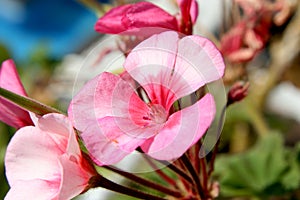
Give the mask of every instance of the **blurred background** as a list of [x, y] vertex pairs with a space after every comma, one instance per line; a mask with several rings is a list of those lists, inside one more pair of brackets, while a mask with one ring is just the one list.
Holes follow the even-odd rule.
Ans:
[[[225, 123], [221, 139], [214, 177], [220, 184], [220, 199], [275, 199], [300, 200], [300, 65], [300, 0], [253, 0], [268, 17], [268, 25], [261, 21], [262, 15], [256, 22], [266, 29], [255, 26], [254, 31], [264, 38], [263, 44], [250, 59], [237, 62], [224, 50], [226, 65], [226, 74], [223, 80], [227, 90], [237, 81], [249, 82], [250, 86], [247, 98], [241, 102], [234, 104], [227, 109]], [[94, 25], [101, 13], [94, 11], [109, 10], [110, 6], [134, 1], [99, 1], [49, 0], [0, 0], [0, 61], [10, 58], [14, 59], [26, 89], [29, 96], [44, 103], [65, 111], [73, 94], [73, 85], [80, 66], [88, 53], [95, 45], [107, 37], [94, 31]], [[226, 43], [224, 38], [232, 34], [231, 30], [244, 19], [244, 15], [254, 12], [250, 4], [245, 6], [237, 3], [242, 1], [228, 0], [224, 1], [216, 0], [207, 1], [199, 0], [200, 14], [194, 29], [195, 33], [203, 35], [213, 40], [220, 49]], [[8, 188], [4, 172], [4, 158], [6, 147], [15, 130], [0, 122], [0, 199], [4, 198]], [[122, 195], [117, 195], [99, 188], [96, 193], [92, 191], [76, 199], [133, 199]], [[174, 9], [168, 6], [172, 0], [161, 1], [151, 1], [174, 14]], [[80, 71], [83, 82], [96, 73], [97, 69], [93, 71]], [[102, 48], [105, 56], [118, 46], [113, 43], [111, 49]], [[240, 48], [250, 47], [254, 40], [243, 43]], [[275, 3], [278, 7], [271, 9], [268, 5]], [[146, 176], [157, 181], [156, 177], [146, 174]]]
[[[65, 111], [66, 105], [59, 106], [59, 101], [47, 88], [51, 81], [55, 70], [67, 54], [75, 54], [81, 52], [92, 42], [101, 36], [94, 31], [94, 27], [97, 17], [95, 13], [78, 1], [72, 0], [0, 0], [0, 59], [1, 63], [5, 60], [11, 58], [15, 61], [22, 80], [28, 93], [32, 97], [37, 99], [47, 104], [56, 105]], [[2, 123], [0, 125], [0, 178], [0, 199], [3, 199], [8, 189], [4, 172], [4, 166], [3, 162], [7, 143], [15, 131]], [[109, 1], [98, 1], [106, 3]]]

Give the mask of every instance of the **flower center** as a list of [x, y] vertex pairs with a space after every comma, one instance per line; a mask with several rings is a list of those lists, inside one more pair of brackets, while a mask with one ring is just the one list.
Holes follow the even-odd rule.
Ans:
[[152, 121], [158, 124], [162, 124], [162, 123], [166, 122], [168, 116], [166, 111], [163, 106], [162, 106], [158, 104], [154, 104], [150, 105], [150, 113], [149, 111], [148, 116], [147, 118]]

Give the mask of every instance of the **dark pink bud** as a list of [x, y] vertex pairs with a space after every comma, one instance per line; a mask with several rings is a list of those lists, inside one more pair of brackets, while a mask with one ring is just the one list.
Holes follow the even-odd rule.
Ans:
[[240, 81], [233, 84], [233, 85], [230, 89], [228, 93], [228, 99], [227, 106], [228, 106], [236, 102], [240, 101], [246, 97], [248, 93], [248, 89], [250, 84], [248, 83], [250, 82], [244, 82]]

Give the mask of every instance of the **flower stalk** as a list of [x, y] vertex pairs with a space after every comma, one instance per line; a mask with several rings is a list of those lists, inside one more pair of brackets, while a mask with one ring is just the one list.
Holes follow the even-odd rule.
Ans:
[[129, 195], [129, 196], [141, 199], [161, 200], [167, 200], [164, 198], [156, 196], [146, 193], [136, 190], [118, 184], [100, 175], [98, 175], [93, 177], [89, 180], [89, 188], [93, 188], [100, 187], [122, 194]]

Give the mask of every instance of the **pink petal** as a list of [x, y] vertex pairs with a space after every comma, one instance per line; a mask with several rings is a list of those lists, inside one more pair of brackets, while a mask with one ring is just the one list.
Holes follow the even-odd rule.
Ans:
[[[29, 115], [27, 111], [24, 110], [4, 99], [0, 97], [0, 121], [2, 121], [11, 126], [16, 128], [20, 128], [27, 125], [32, 125], [32, 122]], [[2, 67], [0, 69], [0, 87], [11, 91], [20, 95], [26, 96], [26, 93], [18, 75], [15, 65], [13, 61], [14, 60], [7, 60], [2, 63]]]
[[3, 62], [2, 65], [0, 72], [0, 85], [1, 87], [11, 91], [20, 95], [27, 96], [27, 95], [23, 86], [21, 82], [16, 68], [13, 60], [10, 59]]
[[72, 119], [74, 124], [77, 129], [83, 132], [90, 126], [97, 124], [97, 120], [109, 116], [118, 117], [122, 118], [131, 119], [132, 126], [144, 126], [143, 117], [149, 110], [148, 106], [139, 98], [130, 84], [119, 77], [110, 73], [104, 72], [87, 83], [79, 93], [74, 97], [68, 110], [70, 118]]
[[224, 63], [221, 55], [215, 46], [208, 39], [198, 36], [188, 36], [179, 40], [177, 32], [170, 31], [159, 34], [153, 36], [144, 41], [134, 48], [127, 58], [125, 62], [124, 66], [128, 72], [146, 91], [151, 101], [155, 101], [164, 106], [167, 110], [175, 100], [191, 93], [207, 83], [215, 80], [221, 78], [224, 72]]
[[57, 145], [61, 143], [61, 148], [63, 148], [64, 152], [65, 152], [77, 157], [81, 154], [77, 139], [73, 127], [71, 123], [66, 116], [60, 114], [56, 114], [55, 113], [51, 114], [48, 114], [39, 119], [38, 123], [36, 126], [42, 131], [47, 132], [52, 134], [47, 134], [53, 139], [51, 140], [56, 141]]
[[164, 127], [155, 137], [150, 139], [141, 146], [144, 152], [154, 158], [160, 160], [170, 160], [175, 159], [179, 157], [185, 153], [185, 151], [198, 141], [204, 134], [212, 122], [214, 118], [215, 112], [215, 106], [213, 96], [208, 94], [201, 99], [193, 105], [175, 113], [170, 116]]
[[247, 29], [247, 25], [246, 21], [241, 21], [232, 28], [226, 34], [222, 36], [220, 50], [224, 56], [228, 55], [237, 51], [242, 47], [243, 43], [244, 36]]
[[[85, 130], [88, 127], [96, 123], [97, 123], [96, 118], [96, 106], [98, 109], [98, 104], [94, 104], [95, 98], [95, 94], [99, 76], [98, 76], [87, 82], [84, 86], [75, 97], [73, 97], [68, 109], [68, 117], [75, 127], [77, 130], [81, 131]], [[102, 106], [99, 102], [99, 108], [101, 105], [103, 112], [104, 117], [106, 113], [110, 113], [111, 111], [110, 107], [106, 108], [107, 107], [106, 103], [110, 101], [105, 101], [101, 102]]]
[[54, 174], [52, 173], [60, 171], [58, 166], [57, 155], [63, 154], [63, 148], [65, 148], [67, 141], [61, 138], [60, 142], [60, 146], [55, 142], [53, 142], [52, 138], [47, 134], [38, 130], [34, 127], [24, 127], [15, 133], [8, 146], [5, 158], [6, 176], [10, 185], [14, 185], [17, 180], [24, 180], [43, 179], [47, 180], [51, 177], [55, 177], [59, 178], [60, 174]]
[[[72, 125], [64, 115], [51, 113], [39, 118], [35, 127], [30, 126], [24, 127], [17, 131], [11, 140], [8, 146], [5, 159], [6, 175], [9, 183], [12, 188], [8, 196], [13, 198], [17, 196], [16, 192], [21, 192], [20, 187], [28, 183], [28, 185], [37, 184], [37, 187], [33, 187], [26, 191], [37, 195], [34, 199], [69, 199], [81, 193], [86, 186], [89, 179], [94, 172], [88, 165], [87, 161], [83, 159], [79, 147]], [[47, 190], [44, 195], [40, 192]]]
[[[176, 89], [173, 85], [175, 81], [174, 82], [172, 78], [173, 68], [175, 61], [176, 57], [177, 43], [179, 39], [176, 32], [166, 32], [161, 34], [153, 36], [136, 46], [128, 56], [125, 62], [124, 66], [130, 75], [144, 88], [152, 103], [159, 104], [163, 106], [168, 110], [168, 109], [176, 99], [175, 95]], [[181, 98], [178, 95], [177, 98]]]
[[[130, 153], [123, 150], [118, 147], [117, 143], [113, 143], [115, 142], [109, 140], [100, 130], [98, 126], [91, 126], [86, 129], [81, 135], [81, 136], [90, 156], [96, 164], [100, 165], [98, 166], [105, 165], [109, 165], [117, 163]], [[118, 133], [118, 132], [114, 134], [118, 134], [121, 135], [124, 133]]]
[[6, 195], [4, 200], [13, 200], [32, 199], [45, 200], [54, 199], [57, 194], [57, 191], [58, 185], [52, 184], [45, 180], [41, 180], [37, 179], [38, 180], [23, 181], [19, 181], [14, 184]]
[[[189, 84], [189, 86], [195, 90], [205, 84], [219, 79], [224, 75], [225, 65], [221, 54], [214, 44], [209, 40], [203, 37], [194, 35], [182, 38], [179, 42], [178, 47], [178, 57], [176, 61], [175, 69], [177, 69], [179, 75], [180, 73]], [[181, 91], [184, 93], [186, 91]]]
[[97, 21], [95, 28], [97, 32], [114, 34], [118, 34], [122, 32], [127, 31], [133, 30], [137, 28], [152, 27], [159, 27], [173, 30], [177, 30], [177, 23], [176, 18], [168, 13], [162, 9], [151, 3], [147, 2], [141, 2], [134, 4], [130, 4], [113, 8]]
[[29, 126], [22, 128], [15, 133], [8, 146], [5, 159], [6, 173], [9, 183], [12, 184], [17, 180], [46, 179], [46, 180], [50, 177], [60, 177], [59, 171], [60, 171], [57, 157], [65, 153], [68, 149], [73, 149], [72, 155], [77, 156], [79, 151], [79, 146], [75, 138], [71, 141], [75, 144], [70, 144], [70, 135], [75, 135], [74, 131], [71, 126], [66, 117], [60, 114], [47, 114], [40, 118], [36, 127]]
[[70, 157], [65, 154], [59, 158], [59, 159], [62, 169], [62, 175], [60, 188], [59, 195], [59, 200], [71, 199], [76, 196], [80, 194], [85, 188], [88, 184], [89, 179], [91, 178], [92, 174], [89, 174], [88, 172], [81, 168], [81, 166]]
[[[132, 126], [128, 119], [121, 120], [114, 117], [106, 117], [98, 120], [98, 127], [96, 124], [84, 131], [81, 135], [85, 145], [94, 161], [99, 165], [108, 165], [117, 163], [127, 155], [132, 152], [149, 138], [155, 134], [160, 130], [161, 126], [157, 125], [150, 126], [144, 127]], [[132, 127], [132, 130], [127, 129]]]
[[199, 8], [198, 4], [196, 0], [192, 0], [191, 6], [190, 9], [190, 13], [191, 19], [193, 24], [195, 24], [199, 13], [199, 9], [197, 8]]

